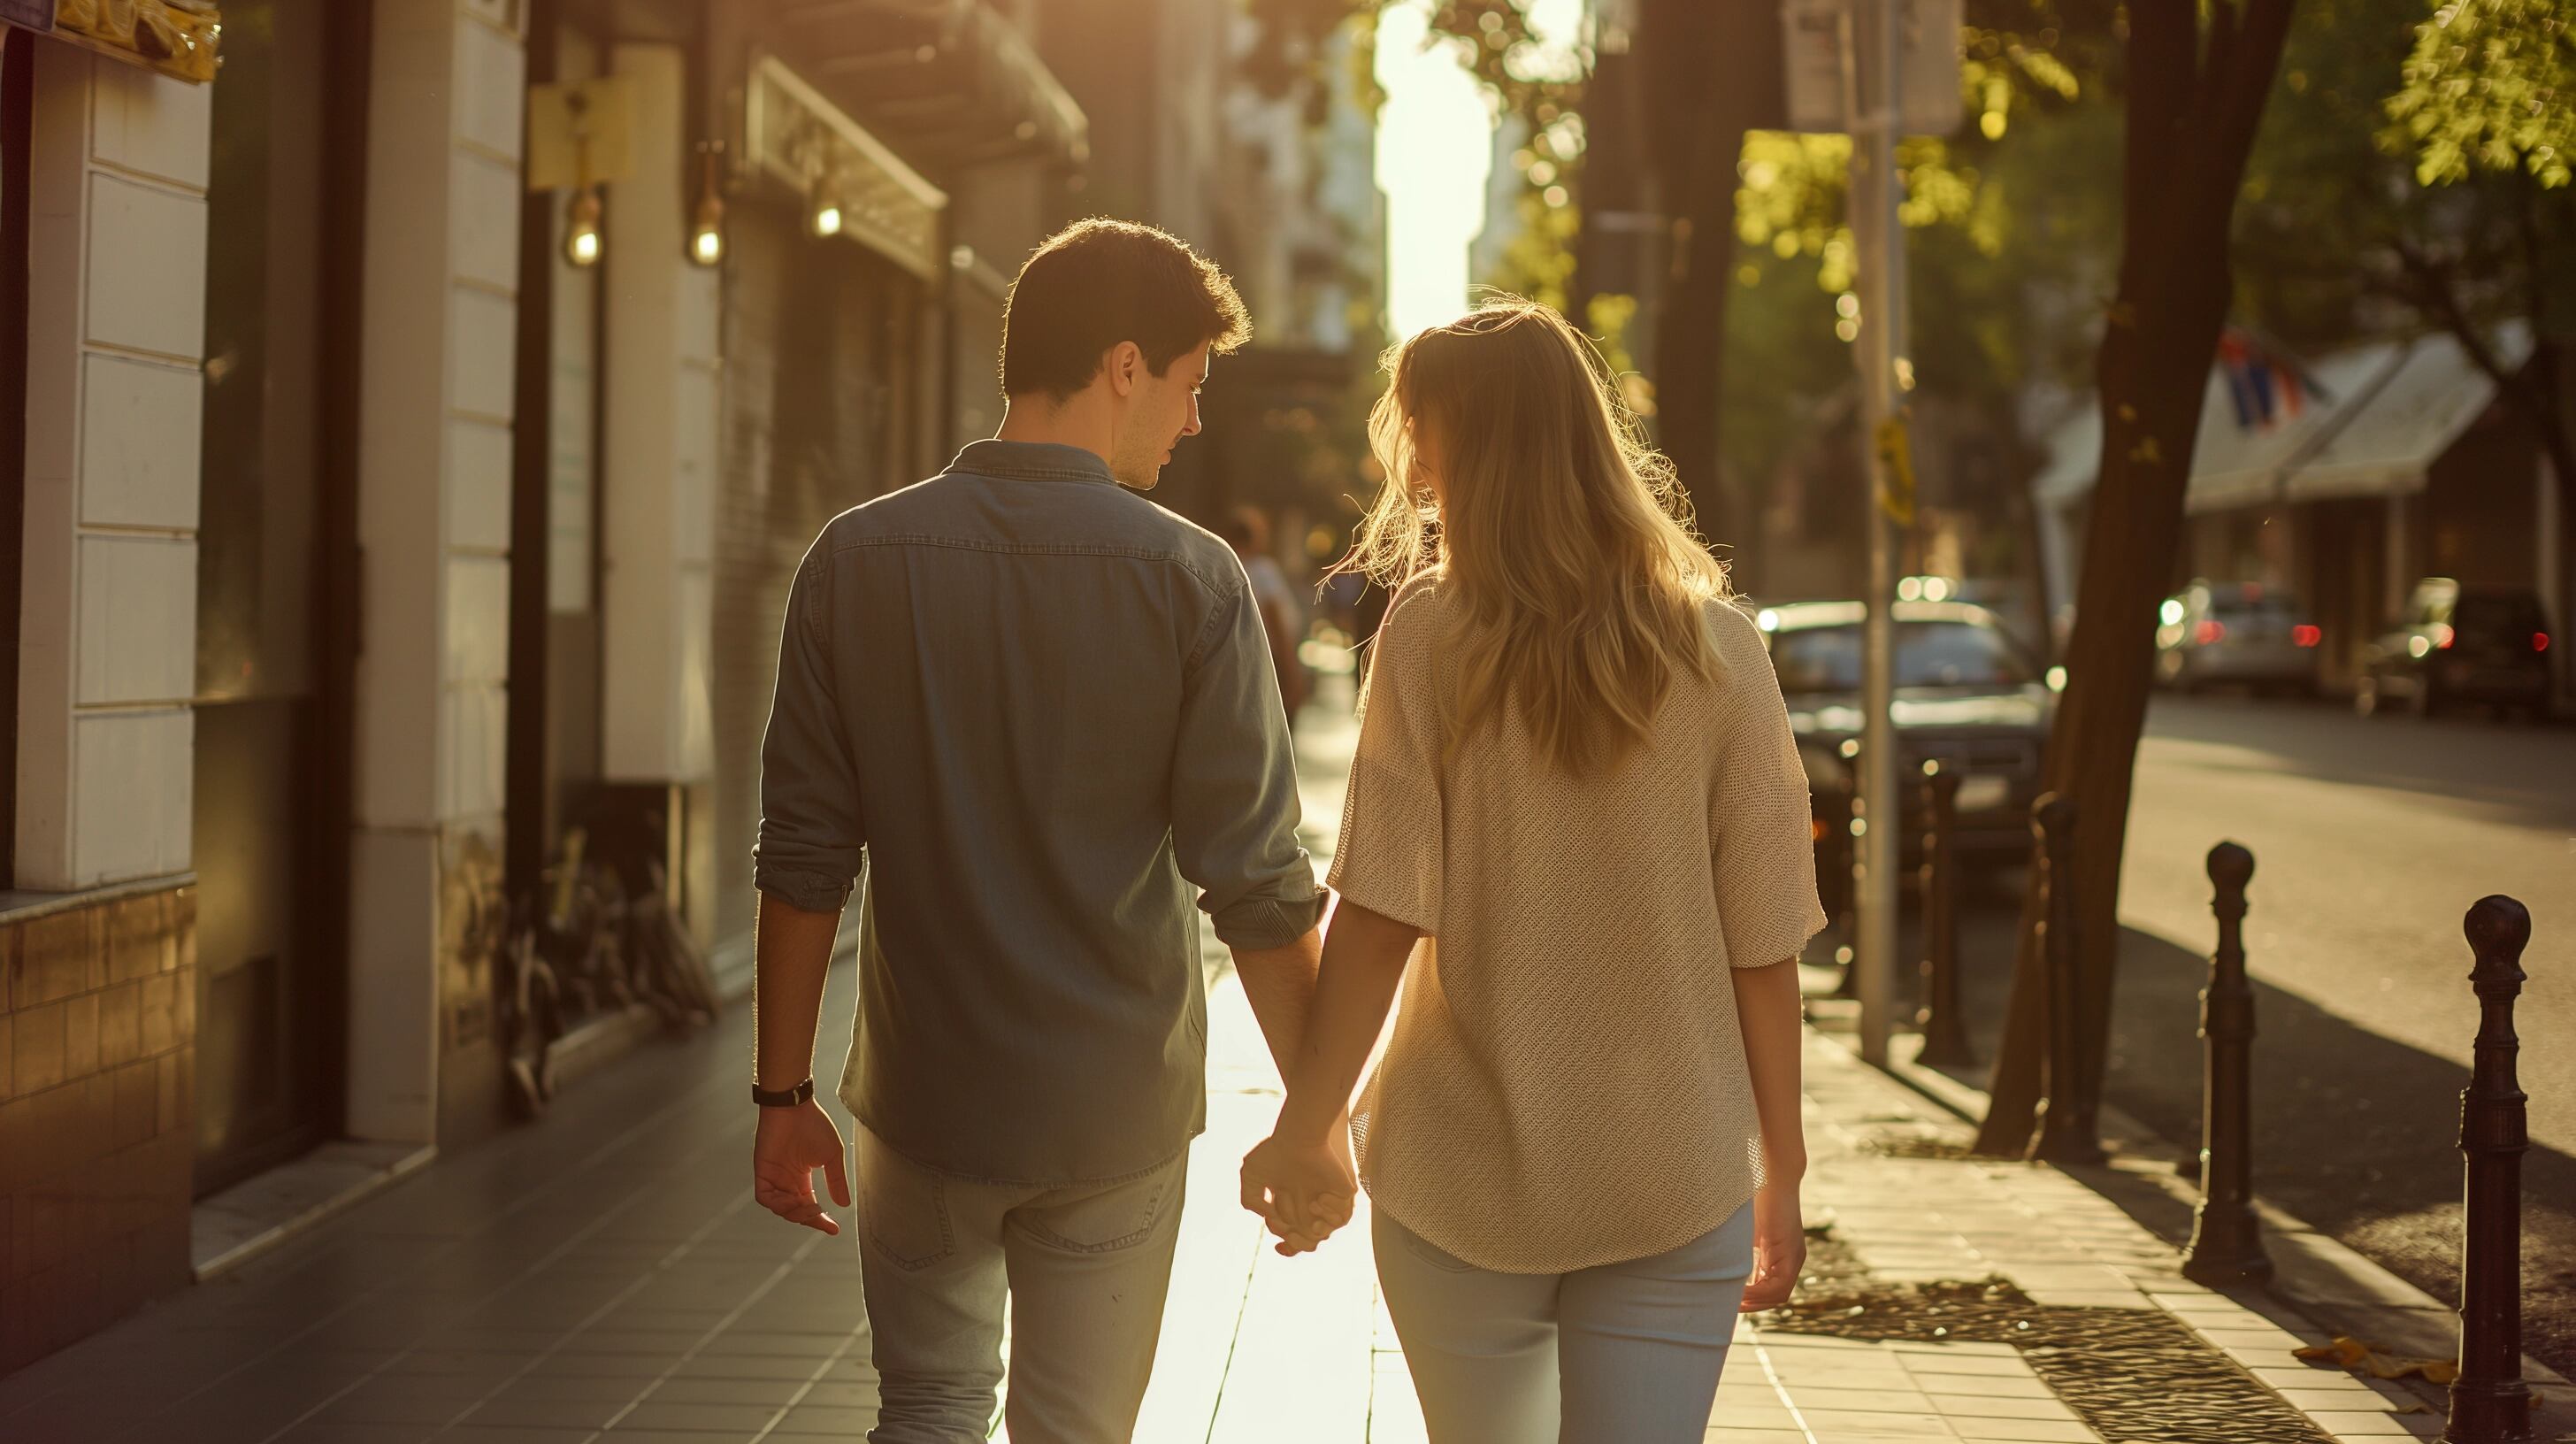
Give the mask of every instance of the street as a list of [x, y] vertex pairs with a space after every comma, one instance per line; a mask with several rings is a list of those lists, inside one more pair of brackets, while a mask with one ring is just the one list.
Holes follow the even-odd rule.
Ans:
[[[2566, 732], [2478, 720], [2362, 720], [2337, 704], [2159, 696], [2141, 752], [2122, 883], [2123, 938], [2108, 1101], [2188, 1150], [2200, 1137], [2197, 1002], [2214, 936], [2204, 855], [2220, 839], [2238, 840], [2256, 855], [2245, 942], [2258, 993], [2254, 1070], [2257, 1191], [2439, 1297], [2455, 1301], [2461, 1164], [2457, 1149], [2458, 1101], [2479, 1019], [2460, 918], [2479, 896], [2503, 892], [2527, 903], [2535, 920], [2517, 1019], [2532, 1146], [2524, 1161], [2526, 1349], [2564, 1372], [2576, 1359], [2576, 1061], [2565, 1045], [2576, 1033], [2576, 915], [2576, 741]], [[1986, 1059], [2005, 990], [2016, 872], [1979, 897], [1964, 934], [1971, 1017]]]

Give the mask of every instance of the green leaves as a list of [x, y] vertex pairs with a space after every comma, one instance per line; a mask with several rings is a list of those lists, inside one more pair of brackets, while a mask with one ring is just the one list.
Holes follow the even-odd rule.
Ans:
[[2446, 0], [2417, 31], [2415, 48], [2403, 67], [2400, 87], [2386, 105], [2391, 122], [2382, 142], [2414, 159], [2417, 177], [2425, 186], [2461, 182], [2478, 172], [2525, 172], [2551, 189], [2570, 183], [2569, 151], [2576, 145], [2576, 5], [2570, 0]]

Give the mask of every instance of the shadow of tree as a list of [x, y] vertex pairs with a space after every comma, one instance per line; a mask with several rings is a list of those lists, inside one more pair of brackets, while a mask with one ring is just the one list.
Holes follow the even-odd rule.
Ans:
[[[2254, 1175], [2257, 1192], [2446, 1302], [2456, 1305], [2462, 1174], [2457, 1142], [2460, 1092], [2470, 1079], [2467, 1067], [2366, 1030], [2305, 998], [2258, 981], [2253, 1070]], [[2201, 1057], [2198, 992], [2208, 977], [2208, 960], [2154, 935], [2123, 928], [2105, 1098], [2185, 1153], [2200, 1145]], [[2564, 1374], [2576, 1370], [2576, 1157], [2535, 1144], [2522, 1160], [2525, 1350]], [[1961, 917], [1962, 996], [1979, 1065], [1951, 1071], [1963, 1081], [1983, 1088], [2008, 994], [2014, 920], [2009, 877], [1982, 891]], [[2146, 1221], [2162, 1230], [2188, 1229], [2180, 1210], [2167, 1208]]]

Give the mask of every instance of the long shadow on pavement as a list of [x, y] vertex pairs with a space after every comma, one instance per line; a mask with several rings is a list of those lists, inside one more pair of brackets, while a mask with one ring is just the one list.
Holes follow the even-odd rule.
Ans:
[[[2441, 1299], [2456, 1305], [2462, 1166], [2458, 1150], [2459, 1094], [2470, 1078], [2465, 1067], [2358, 1027], [2316, 1003], [2258, 980], [2253, 1075], [2254, 1167], [2257, 1192]], [[2199, 1147], [2202, 1052], [2198, 995], [2208, 976], [2208, 960], [2147, 932], [2122, 929], [2107, 1100], [2186, 1152]], [[2526, 1351], [2562, 1373], [2576, 1373], [2576, 1157], [2535, 1143], [2523, 1159], [2523, 1278]], [[1980, 1062], [1956, 1075], [1984, 1088], [2009, 990], [2017, 874], [1997, 879], [1962, 909], [1962, 997]]]

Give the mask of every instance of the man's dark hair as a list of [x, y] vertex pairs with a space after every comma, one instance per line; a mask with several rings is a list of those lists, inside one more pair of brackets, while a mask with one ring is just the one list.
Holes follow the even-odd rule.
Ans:
[[1238, 294], [1219, 268], [1178, 238], [1151, 226], [1093, 217], [1074, 224], [1043, 243], [1022, 268], [1005, 303], [1001, 379], [1007, 397], [1041, 391], [1060, 401], [1085, 388], [1100, 369], [1105, 352], [1122, 342], [1135, 342], [1154, 375], [1161, 376], [1177, 358], [1206, 343], [1219, 355], [1238, 349], [1250, 336], [1250, 320]]

